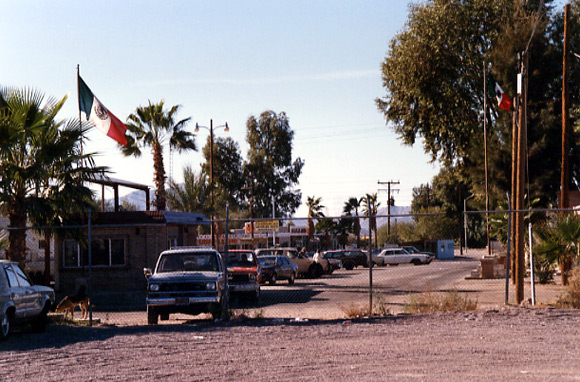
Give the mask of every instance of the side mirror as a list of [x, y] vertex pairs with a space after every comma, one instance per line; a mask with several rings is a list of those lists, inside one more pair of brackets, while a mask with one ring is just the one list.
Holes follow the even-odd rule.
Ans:
[[151, 268], [144, 268], [143, 270], [145, 278], [148, 279], [151, 277], [152, 273], [152, 272]]

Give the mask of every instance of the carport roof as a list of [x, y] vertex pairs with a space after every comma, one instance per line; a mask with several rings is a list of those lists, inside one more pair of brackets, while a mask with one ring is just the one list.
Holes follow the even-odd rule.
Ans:
[[122, 211], [118, 212], [99, 212], [95, 214], [95, 218], [92, 224], [103, 225], [128, 225], [133, 224], [137, 225], [144, 224], [164, 224], [187, 225], [206, 225], [211, 224], [209, 220], [203, 214], [194, 212], [162, 211]]

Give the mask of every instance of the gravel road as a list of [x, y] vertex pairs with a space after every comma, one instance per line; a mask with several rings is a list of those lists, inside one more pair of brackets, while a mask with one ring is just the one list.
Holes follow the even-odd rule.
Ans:
[[250, 320], [219, 323], [203, 320], [192, 320], [177, 324], [154, 326], [113, 326], [85, 327], [51, 324], [46, 333], [14, 332], [7, 341], [0, 343], [0, 381], [130, 381], [134, 380], [213, 381], [485, 381], [580, 381], [580, 311], [549, 309], [511, 308], [501, 310], [425, 315], [402, 315], [366, 320], [298, 321], [291, 319]]

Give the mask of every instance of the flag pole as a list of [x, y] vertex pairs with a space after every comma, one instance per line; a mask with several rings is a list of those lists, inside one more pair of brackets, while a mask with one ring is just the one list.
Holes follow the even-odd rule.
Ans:
[[81, 131], [80, 141], [81, 151], [81, 156], [84, 154], [83, 145], [82, 122], [81, 111], [80, 90], [80, 80], [79, 82], [80, 74], [80, 66], [81, 65], [77, 64], [77, 97], [78, 101], [79, 119], [79, 127]]

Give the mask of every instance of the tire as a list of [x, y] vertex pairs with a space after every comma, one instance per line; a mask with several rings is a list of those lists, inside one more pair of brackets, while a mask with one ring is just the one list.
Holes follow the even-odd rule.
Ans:
[[354, 268], [354, 263], [350, 262], [348, 262], [344, 264], [344, 268], [347, 270], [353, 270]]
[[319, 264], [314, 264], [310, 266], [308, 273], [311, 278], [319, 278], [323, 274], [323, 270], [321, 265]]
[[411, 262], [412, 264], [416, 266], [421, 265], [421, 261], [418, 259], [413, 259]]
[[11, 319], [11, 314], [10, 312], [6, 312], [2, 318], [0, 322], [0, 340], [6, 340], [8, 337], [10, 329]]
[[148, 306], [147, 307], [147, 319], [148, 325], [157, 325], [158, 323], [159, 315], [156, 309], [152, 307]]
[[48, 312], [50, 308], [51, 305], [50, 301], [48, 301], [42, 311], [40, 315], [33, 321], [32, 325], [32, 329], [33, 331], [38, 333], [43, 332], [45, 331], [48, 324]]
[[159, 319], [163, 321], [165, 321], [169, 320], [169, 313], [163, 313], [165, 314], [160, 314], [160, 315]]
[[259, 291], [254, 292], [251, 294], [251, 298], [252, 302], [257, 303], [259, 302], [260, 296], [260, 289], [257, 290]]
[[290, 278], [289, 277], [288, 282], [290, 285], [294, 284], [296, 276], [294, 272], [292, 272]]
[[271, 285], [275, 285], [277, 280], [277, 276], [276, 273], [273, 273], [269, 281], [270, 286]]

